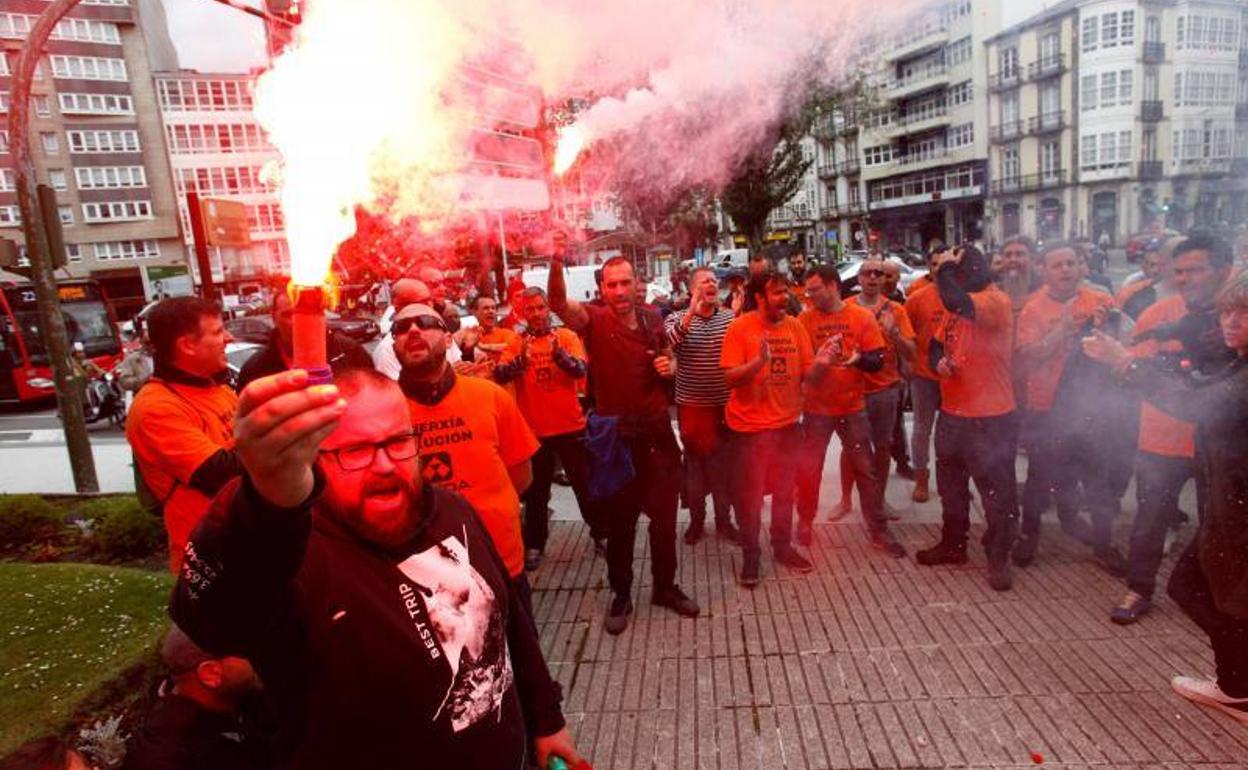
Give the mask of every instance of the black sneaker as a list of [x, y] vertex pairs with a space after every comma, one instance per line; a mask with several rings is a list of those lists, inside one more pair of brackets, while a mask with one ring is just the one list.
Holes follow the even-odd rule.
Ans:
[[988, 577], [987, 581], [990, 587], [996, 591], [1006, 591], [1012, 589], [1012, 577], [1010, 569], [1010, 564], [1008, 559], [990, 561], [988, 572]]
[[609, 611], [604, 622], [605, 630], [612, 635], [618, 635], [626, 629], [628, 624], [628, 617], [633, 611], [633, 605], [630, 598], [623, 596], [614, 596]]
[[808, 573], [813, 571], [813, 564], [790, 545], [777, 547], [774, 552], [774, 557], [777, 562], [800, 573]]
[[705, 530], [703, 520], [693, 519], [689, 524], [684, 534], [684, 542], [688, 545], [695, 545], [701, 540], [704, 535]]
[[700, 607], [695, 601], [683, 593], [678, 587], [674, 586], [656, 590], [652, 596], [652, 604], [666, 608], [686, 617], [697, 617], [700, 613]]
[[1151, 609], [1151, 599], [1134, 591], [1128, 591], [1120, 603], [1111, 611], [1111, 621], [1118, 625], [1131, 625]]
[[525, 553], [524, 562], [525, 571], [534, 571], [538, 569], [544, 560], [544, 552], [538, 549], [527, 549]]
[[738, 580], [741, 585], [747, 587], [752, 588], [756, 586], [760, 583], [760, 559], [757, 555], [753, 556], [747, 555], [743, 557], [743, 561]]
[[594, 538], [594, 549], [595, 555], [605, 560], [607, 557], [608, 548], [607, 543], [608, 543], [607, 538], [603, 537], [599, 538]]
[[1095, 563], [1106, 572], [1116, 577], [1124, 577], [1127, 570], [1127, 564], [1125, 559], [1119, 551], [1113, 546], [1102, 546], [1094, 549], [1093, 555]]
[[813, 531], [812, 524], [808, 521], [798, 521], [795, 537], [796, 542], [803, 547], [810, 547], [813, 540]]
[[968, 560], [965, 543], [957, 544], [948, 543], [942, 540], [933, 547], [916, 552], [916, 561], [920, 564], [926, 566], [934, 566], [944, 564], [965, 564]]
[[740, 542], [740, 533], [737, 527], [730, 521], [716, 522], [716, 532], [717, 536], [736, 544]]
[[897, 541], [894, 535], [890, 532], [887, 530], [870, 534], [870, 545], [877, 550], [881, 551], [895, 558], [904, 558], [907, 554], [903, 545]]
[[1024, 568], [1030, 565], [1034, 561], [1038, 547], [1038, 536], [1034, 535], [1021, 535], [1015, 543], [1012, 553], [1013, 563], [1020, 568]]

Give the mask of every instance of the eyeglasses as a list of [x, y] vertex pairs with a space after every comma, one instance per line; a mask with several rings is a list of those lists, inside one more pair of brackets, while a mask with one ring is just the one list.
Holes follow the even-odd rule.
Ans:
[[384, 450], [390, 459], [395, 462], [408, 460], [416, 456], [418, 452], [417, 432], [412, 431], [388, 438], [379, 442], [361, 444], [331, 449], [321, 449], [320, 453], [333, 456], [343, 471], [359, 471], [369, 467], [374, 463], [378, 449]]
[[440, 318], [430, 315], [419, 315], [399, 319], [393, 322], [392, 327], [393, 334], [396, 336], [406, 334], [414, 326], [418, 329], [423, 331], [436, 329], [444, 332], [448, 330], [445, 324]]

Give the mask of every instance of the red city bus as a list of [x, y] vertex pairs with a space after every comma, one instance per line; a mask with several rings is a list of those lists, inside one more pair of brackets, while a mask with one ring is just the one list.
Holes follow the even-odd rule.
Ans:
[[[34, 286], [26, 281], [0, 281], [0, 403], [21, 403], [54, 397], [55, 391], [49, 357], [43, 345]], [[122, 342], [111, 306], [98, 282], [89, 279], [59, 281], [58, 293], [70, 343], [81, 342], [88, 357], [107, 371], [116, 364], [122, 353]]]

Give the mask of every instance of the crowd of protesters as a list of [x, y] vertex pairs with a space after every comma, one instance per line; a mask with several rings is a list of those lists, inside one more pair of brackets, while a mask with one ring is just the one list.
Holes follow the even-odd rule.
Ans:
[[[894, 469], [916, 503], [939, 497], [940, 539], [914, 555], [925, 566], [968, 563], [973, 481], [986, 524], [981, 537], [988, 586], [1004, 592], [1041, 551], [1042, 517], [1053, 506], [1062, 535], [1086, 546], [1093, 561], [1125, 582], [1110, 619], [1129, 625], [1150, 610], [1168, 543], [1187, 519], [1199, 518], [1198, 532], [1173, 569], [1169, 593], [1212, 639], [1218, 680], [1174, 679], [1177, 692], [1248, 722], [1248, 277], [1234, 274], [1232, 249], [1212, 236], [1196, 233], [1157, 244], [1115, 296], [1092, 277], [1080, 245], [1011, 239], [992, 255], [972, 245], [930, 250], [928, 275], [901, 293], [897, 264], [874, 256], [861, 265], [855, 294], [834, 265], [760, 252], [726, 291], [711, 268], [692, 269], [683, 296], [660, 307], [646, 303], [632, 262], [616, 257], [601, 264], [597, 299], [571, 300], [564, 284], [564, 245], [557, 238], [547, 287], [509, 290], [506, 319], [491, 296], [474, 298], [475, 327], [462, 328], [437, 271], [428, 267], [394, 284], [390, 330], [370, 355], [351, 342], [328, 339], [335, 384], [310, 386], [291, 361], [289, 301], [274, 303], [274, 339], [243, 371], [241, 395], [224, 384], [226, 334], [216, 305], [190, 297], [166, 299], [149, 314], [146, 337], [153, 373], [137, 393], [127, 426], [144, 504], [165, 518], [175, 589], [166, 661], [174, 677], [159, 709], [133, 741], [130, 768], [180, 767], [176, 736], [227, 766], [391, 766], [416, 750], [433, 765], [520, 767], [558, 755], [572, 765], [581, 761], [560, 709], [561, 695], [538, 646], [528, 573], [541, 566], [548, 540], [552, 482], [568, 483], [610, 586], [604, 630], [623, 634], [633, 610], [636, 525], [648, 516], [650, 602], [684, 617], [698, 617], [702, 607], [677, 584], [679, 506], [691, 511], [682, 542], [694, 546], [709, 532], [741, 551], [736, 579], [748, 589], [776, 570], [811, 573], [816, 522], [841, 519], [858, 507], [867, 544], [885, 558], [907, 557], [889, 523], [906, 515], [885, 499]], [[224, 732], [239, 731], [237, 705], [263, 681], [268, 743], [213, 747]], [[833, 436], [839, 438], [839, 500], [820, 500], [826, 455]], [[1128, 536], [1115, 539], [1115, 523], [1132, 476], [1138, 509]], [[1196, 480], [1198, 510], [1180, 511], [1182, 485]], [[772, 566], [764, 569], [762, 531], [766, 498]]]

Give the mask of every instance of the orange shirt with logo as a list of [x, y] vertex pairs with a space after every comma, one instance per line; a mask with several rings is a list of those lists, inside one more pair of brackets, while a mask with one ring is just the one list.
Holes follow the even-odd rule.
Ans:
[[181, 565], [184, 549], [191, 533], [210, 507], [211, 498], [189, 485], [192, 476], [203, 462], [221, 450], [234, 448], [233, 423], [237, 405], [237, 395], [226, 384], [203, 387], [153, 378], [138, 391], [127, 418], [126, 435], [144, 482], [155, 496], [163, 502], [163, 512], [169, 547], [170, 570], [176, 573]]
[[[1146, 399], [1141, 402], [1139, 439], [1138, 448], [1142, 451], [1169, 457], [1184, 458], [1195, 458], [1195, 425], [1177, 419], [1152, 405]], [[1156, 302], [1141, 313], [1134, 331], [1136, 337], [1157, 327], [1178, 321], [1187, 314], [1186, 304], [1182, 296], [1176, 294]], [[1182, 345], [1177, 341], [1144, 340], [1136, 343], [1131, 350], [1134, 357], [1149, 358], [1162, 353], [1174, 353], [1182, 350]]]
[[777, 325], [768, 325], [756, 310], [736, 318], [728, 327], [722, 348], [720, 366], [726, 369], [736, 367], [753, 360], [758, 356], [763, 339], [767, 339], [770, 349], [770, 360], [746, 382], [732, 389], [725, 413], [727, 425], [737, 432], [754, 432], [785, 427], [799, 421], [802, 407], [802, 380], [813, 359], [813, 353], [809, 336], [797, 319], [787, 316]]
[[947, 312], [939, 297], [939, 293], [931, 279], [917, 291], [912, 291], [905, 303], [905, 309], [915, 331], [916, 347], [916, 355], [914, 365], [914, 375], [937, 381], [940, 376], [930, 367], [929, 358], [932, 339], [943, 322]]
[[[1016, 347], [1020, 349], [1039, 342], [1061, 324], [1069, 308], [1077, 328], [1082, 328], [1097, 309], [1114, 307], [1114, 302], [1108, 294], [1080, 286], [1074, 297], [1066, 303], [1053, 299], [1046, 290], [1037, 291], [1027, 302], [1018, 317]], [[1045, 412], [1052, 408], [1058, 387], [1066, 362], [1078, 340], [1076, 335], [1069, 338], [1044, 360], [1030, 359], [1025, 374], [1025, 401], [1028, 409]]]
[[[842, 336], [843, 353], [847, 358], [856, 352], [865, 352], [883, 349], [886, 344], [873, 314], [855, 303], [846, 302], [838, 312], [826, 313], [816, 308], [803, 312], [798, 319], [807, 332], [813, 349], [817, 350], [825, 341], [837, 334]], [[865, 410], [866, 373], [854, 366], [832, 366], [817, 383], [806, 386], [804, 410], [809, 413], [826, 416], [843, 416]]]
[[548, 334], [540, 336], [515, 337], [501, 356], [500, 364], [509, 363], [519, 357], [524, 347], [524, 338], [528, 340], [527, 365], [521, 376], [514, 381], [517, 402], [521, 412], [536, 435], [542, 438], [581, 431], [586, 426], [586, 419], [577, 396], [583, 384], [584, 377], [574, 377], [555, 364], [553, 356], [554, 344], [556, 340], [561, 348], [575, 358], [585, 362], [587, 357], [580, 337], [569, 329], [557, 328]]
[[476, 377], [458, 377], [451, 391], [436, 405], [424, 405], [412, 399], [408, 400], [413, 427], [419, 435], [422, 474], [425, 482], [459, 493], [473, 505], [513, 578], [522, 573], [524, 565], [519, 498], [507, 469], [528, 459], [537, 451], [538, 442], [513, 399], [498, 384]]
[[[896, 385], [901, 381], [900, 362], [900, 355], [897, 347], [886, 339], [886, 346], [884, 358], [884, 365], [879, 371], [865, 373], [866, 387], [867, 393], [875, 393]], [[876, 308], [867, 308], [862, 303], [861, 295], [855, 295], [849, 301], [871, 312], [878, 323], [880, 315], [886, 307], [891, 310], [902, 338], [913, 341], [917, 335], [903, 304], [886, 299]]]
[[499, 326], [495, 326], [492, 330], [479, 336], [476, 349], [479, 360], [485, 360], [493, 364], [499, 363], [502, 356], [508, 346], [520, 337], [514, 330]]
[[1014, 411], [1016, 405], [1012, 381], [1012, 364], [1014, 316], [1012, 303], [1008, 295], [994, 286], [981, 291], [969, 294], [976, 314], [973, 320], [948, 311], [935, 337], [944, 345], [946, 358], [952, 363], [953, 370], [950, 376], [940, 378], [941, 392], [941, 410], [955, 416], [973, 418], [1001, 416]]

